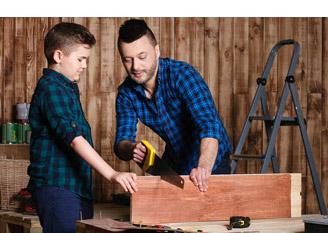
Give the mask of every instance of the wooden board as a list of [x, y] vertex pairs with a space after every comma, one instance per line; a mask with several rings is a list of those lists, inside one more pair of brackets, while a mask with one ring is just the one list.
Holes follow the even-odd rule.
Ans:
[[178, 222], [191, 222], [208, 221], [227, 220], [232, 216], [247, 216], [252, 219], [281, 218], [297, 217], [301, 216], [301, 196], [300, 198], [301, 187], [300, 183], [301, 179], [301, 174], [248, 174], [246, 175], [211, 175], [208, 192], [199, 192], [197, 188], [191, 183], [188, 176], [182, 176], [185, 181], [185, 188], [181, 189], [166, 182], [155, 176], [138, 177], [138, 192], [132, 194], [130, 220], [134, 222], [159, 223]]

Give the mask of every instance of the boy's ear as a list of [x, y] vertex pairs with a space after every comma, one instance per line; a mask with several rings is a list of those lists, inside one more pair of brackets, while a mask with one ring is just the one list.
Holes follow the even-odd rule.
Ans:
[[56, 64], [62, 63], [61, 62], [63, 56], [63, 52], [62, 51], [57, 49], [58, 50], [55, 50], [53, 54], [53, 58]]

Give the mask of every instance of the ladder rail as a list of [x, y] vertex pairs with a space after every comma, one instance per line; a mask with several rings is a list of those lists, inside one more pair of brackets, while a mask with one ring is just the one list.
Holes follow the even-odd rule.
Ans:
[[[288, 76], [289, 75], [293, 74], [296, 66], [300, 48], [299, 43], [293, 40], [289, 39], [285, 40], [279, 42], [272, 48], [263, 73], [261, 77], [258, 80], [258, 87], [255, 94], [255, 97], [252, 102], [250, 110], [247, 117], [244, 125], [234, 153], [236, 154], [240, 154], [242, 150], [244, 144], [247, 137], [247, 134], [250, 128], [251, 122], [248, 120], [249, 116], [253, 116], [258, 106], [260, 99], [261, 101], [263, 114], [266, 116], [269, 116], [269, 113], [266, 99], [265, 90], [265, 85], [273, 63], [277, 53], [280, 48], [285, 45], [294, 44], [294, 49], [293, 54], [288, 72]], [[274, 169], [275, 172], [279, 171], [277, 166], [275, 148], [274, 150], [273, 158], [275, 166]], [[231, 173], [234, 173], [236, 166], [237, 161], [232, 159], [231, 166]], [[268, 138], [268, 144], [269, 142], [269, 137]]]
[[316, 193], [317, 198], [321, 214], [323, 215], [327, 215], [327, 211], [326, 208], [325, 203], [321, 189], [321, 187], [315, 163], [313, 156], [312, 150], [311, 150], [309, 138], [306, 129], [306, 127], [300, 106], [298, 95], [296, 89], [295, 83], [293, 82], [292, 82], [287, 84], [290, 86], [290, 87], [292, 98], [295, 104], [294, 106], [297, 117], [299, 122], [300, 130], [303, 142], [304, 148], [306, 152], [307, 159], [309, 166], [311, 174], [312, 179]]
[[[278, 42], [271, 51], [261, 78], [257, 79], [258, 86], [246, 120], [235, 151], [236, 156], [231, 163], [231, 173], [234, 173], [237, 163], [236, 157], [240, 156], [244, 144], [253, 119], [257, 119], [254, 115], [260, 100], [264, 118], [257, 118], [262, 120], [264, 119], [268, 143], [261, 170], [261, 173], [266, 173], [271, 158], [274, 173], [279, 173], [277, 158], [276, 156], [275, 143], [279, 128], [284, 117], [282, 115], [286, 104], [289, 91], [291, 92], [294, 107], [297, 117], [297, 124], [300, 128], [300, 130], [312, 178], [321, 214], [326, 216], [327, 214], [325, 203], [321, 189], [320, 183], [315, 164], [305, 124], [295, 84], [294, 74], [299, 54], [300, 48], [299, 43], [291, 39]], [[285, 45], [294, 45], [293, 53], [285, 81], [280, 101], [279, 102], [278, 109], [273, 121], [273, 126], [271, 117], [269, 113], [266, 96], [265, 89], [266, 82], [278, 50]], [[254, 117], [251, 120], [250, 117]]]

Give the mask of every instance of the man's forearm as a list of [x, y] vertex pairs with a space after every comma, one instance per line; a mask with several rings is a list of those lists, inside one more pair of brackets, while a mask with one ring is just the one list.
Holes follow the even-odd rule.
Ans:
[[120, 141], [117, 147], [117, 152], [119, 157], [123, 160], [128, 161], [132, 159], [133, 159], [133, 150], [136, 143], [128, 140], [124, 140]]
[[198, 167], [201, 167], [206, 169], [210, 171], [211, 172], [212, 170], [217, 156], [219, 143], [217, 139], [213, 138], [204, 138], [201, 140], [200, 149], [200, 155], [198, 163]]

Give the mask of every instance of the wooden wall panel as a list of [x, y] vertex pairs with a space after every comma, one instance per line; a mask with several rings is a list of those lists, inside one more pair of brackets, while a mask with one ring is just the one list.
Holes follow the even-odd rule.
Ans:
[[[209, 18], [205, 20], [205, 55], [204, 59], [206, 60], [205, 67], [204, 77], [207, 82], [209, 88], [211, 92], [216, 104], [216, 108], [218, 109], [218, 105], [219, 93], [218, 94], [219, 79], [219, 35], [218, 37], [219, 31], [218, 32], [219, 18]], [[231, 92], [228, 88], [225, 92]]]
[[[327, 18], [277, 18], [271, 17], [259, 18], [209, 18], [197, 17], [169, 18], [144, 18], [155, 33], [160, 46], [161, 57], [168, 57], [189, 62], [198, 70], [210, 87], [217, 109], [227, 129], [229, 136], [235, 148], [257, 87], [256, 80], [262, 73], [271, 49], [279, 40], [292, 38], [299, 42], [301, 47], [299, 59], [295, 74], [296, 84], [304, 117], [309, 120], [308, 129], [312, 147], [325, 198], [328, 194], [327, 172], [328, 148], [325, 142], [328, 138], [327, 94], [328, 84], [327, 79], [328, 29]], [[46, 34], [54, 25], [62, 21], [79, 23], [89, 28], [98, 41], [91, 53], [88, 63], [88, 69], [81, 77], [80, 85], [82, 106], [90, 122], [95, 148], [107, 162], [119, 171], [132, 171], [140, 175], [144, 174], [134, 162], [122, 162], [114, 155], [113, 146], [115, 135], [115, 100], [118, 87], [126, 77], [126, 72], [123, 66], [116, 46], [119, 27], [127, 18], [91, 17], [93, 18], [66, 17], [36, 18], [0, 18], [0, 123], [14, 120], [14, 107], [19, 102], [29, 102], [42, 71], [47, 65], [43, 52], [43, 41]], [[280, 128], [276, 144], [281, 172], [302, 172], [303, 188], [303, 213], [318, 213], [312, 182], [308, 169], [300, 133], [297, 127]], [[266, 89], [270, 114], [275, 114], [291, 57], [292, 46], [279, 51], [268, 78]], [[253, 126], [243, 151], [247, 153], [264, 153], [267, 143], [263, 125], [259, 123]], [[124, 191], [117, 185], [110, 184], [99, 175], [94, 173], [94, 184], [97, 201], [107, 201], [111, 199], [110, 194]], [[152, 143], [160, 155], [164, 152], [165, 143], [145, 125], [138, 124], [137, 140], [146, 139]], [[260, 166], [253, 162], [242, 162], [237, 165], [237, 173], [257, 173]], [[289, 97], [284, 115], [294, 115], [294, 108]], [[270, 164], [269, 171], [273, 171]], [[260, 114], [259, 108], [256, 114]]]
[[174, 32], [174, 18], [170, 17], [172, 18], [167, 17], [169, 18], [162, 18], [160, 21], [161, 26], [160, 31], [160, 40], [158, 41], [160, 46], [161, 57], [169, 57], [173, 59], [174, 59], [174, 41], [175, 43], [174, 37], [175, 33]]
[[[294, 34], [294, 39], [299, 42], [300, 48], [299, 61], [295, 71], [296, 85], [297, 90], [301, 106], [302, 112], [304, 117], [306, 117], [307, 109], [307, 90], [308, 80], [307, 71], [308, 63], [307, 65], [308, 51], [307, 46], [308, 20], [305, 18], [294, 18], [294, 28], [293, 32]], [[291, 168], [292, 172], [301, 173], [302, 175], [302, 180], [306, 180], [307, 163], [305, 149], [302, 141], [302, 137], [300, 132], [299, 127], [293, 127], [292, 130], [293, 145], [292, 146]], [[303, 197], [302, 204], [302, 209], [305, 209], [305, 200]], [[304, 190], [306, 187], [306, 182], [303, 182]]]
[[[312, 151], [314, 159], [318, 174], [319, 180], [320, 182], [321, 174], [321, 133], [317, 133], [321, 126], [321, 120], [322, 116], [321, 111], [322, 102], [321, 93], [312, 93], [308, 95], [308, 104], [307, 125], [307, 129], [309, 136], [310, 143], [312, 147]], [[316, 213], [318, 208], [318, 204], [316, 201], [316, 194], [314, 191], [312, 179], [309, 167], [307, 168], [306, 191], [306, 197], [305, 201], [306, 209], [308, 213]]]
[[15, 45], [14, 50], [14, 90], [15, 96], [14, 103], [21, 103], [26, 102], [25, 96], [26, 90], [26, 68], [25, 70], [26, 60], [25, 58], [26, 56], [25, 52], [26, 48], [26, 20], [23, 18], [15, 18], [15, 36], [14, 41]]
[[323, 48], [322, 73], [322, 120], [321, 133], [322, 139], [321, 137], [322, 142], [321, 147], [321, 180], [323, 195], [326, 199], [328, 196], [328, 182], [328, 156], [326, 156], [328, 149], [328, 143], [326, 143], [328, 140], [328, 79], [325, 77], [328, 77], [328, 23], [327, 18], [323, 18], [323, 40], [322, 44]]
[[232, 141], [233, 129], [233, 81], [233, 62], [234, 56], [233, 51], [234, 25], [234, 18], [220, 18], [219, 33], [219, 59], [218, 88], [218, 93], [219, 97], [218, 102], [218, 111], [220, 115], [221, 119], [223, 123], [226, 127], [230, 140]]
[[[255, 93], [258, 87], [257, 83], [257, 79], [261, 76], [264, 68], [263, 63], [263, 56], [262, 52], [263, 48], [263, 18], [249, 18], [249, 53], [248, 84], [249, 82], [248, 91], [250, 93]], [[253, 154], [258, 155], [262, 154], [262, 144], [263, 121], [254, 121], [251, 128], [250, 128], [248, 140], [248, 154]], [[247, 162], [248, 167], [247, 170], [248, 173], [256, 173], [260, 172], [261, 166], [261, 161], [251, 160]], [[259, 105], [255, 114], [259, 115], [263, 114], [262, 109]], [[253, 100], [253, 96], [249, 96], [248, 101], [248, 106], [250, 106]]]
[[36, 69], [37, 59], [37, 51], [36, 49], [37, 45], [36, 40], [37, 42], [37, 36], [35, 36], [36, 34], [38, 18], [34, 18], [30, 17], [32, 18], [27, 18], [26, 27], [26, 37], [24, 38], [26, 41], [26, 101], [31, 99], [34, 92], [34, 91], [38, 77], [39, 71], [38, 73]]
[[12, 42], [14, 39], [14, 24], [15, 18], [4, 18], [4, 32], [3, 36], [4, 42], [3, 47], [4, 69], [4, 77], [3, 75], [4, 84], [3, 89], [4, 87], [3, 98], [4, 103], [3, 106], [3, 122], [9, 122], [13, 117], [13, 107], [15, 103], [14, 100], [14, 47], [12, 46]]
[[205, 19], [203, 18], [191, 18], [190, 21], [190, 45], [191, 43], [190, 50], [190, 64], [194, 66], [196, 70], [200, 73], [200, 75], [204, 77], [204, 60], [205, 62], [204, 55], [204, 40], [205, 34], [204, 36], [205, 24]]
[[[4, 83], [4, 63], [4, 55], [3, 51], [4, 47], [4, 37], [2, 36], [0, 36], [0, 78], [1, 76], [0, 85], [0, 97], [1, 95], [0, 104], [0, 116], [2, 119], [3, 121], [3, 111], [4, 97], [3, 99], [4, 93], [3, 87]], [[4, 18], [0, 18], [0, 32], [3, 36], [4, 32]]]
[[[285, 172], [290, 170], [291, 166], [291, 162], [292, 148], [290, 145], [292, 145], [292, 127], [280, 127], [277, 137], [277, 149], [278, 161], [280, 172]], [[292, 45], [281, 47], [276, 58], [278, 63], [277, 93], [279, 97], [281, 96], [288, 70], [292, 55], [293, 49]], [[284, 40], [288, 39], [293, 38], [293, 31], [289, 29], [293, 27], [293, 22], [292, 18], [281, 18], [279, 21], [279, 40]], [[291, 98], [290, 94], [287, 99], [286, 105], [284, 109], [284, 115], [291, 116], [294, 112], [292, 107]], [[276, 102], [277, 106], [278, 106], [279, 102]], [[280, 99], [277, 100], [280, 101]]]

